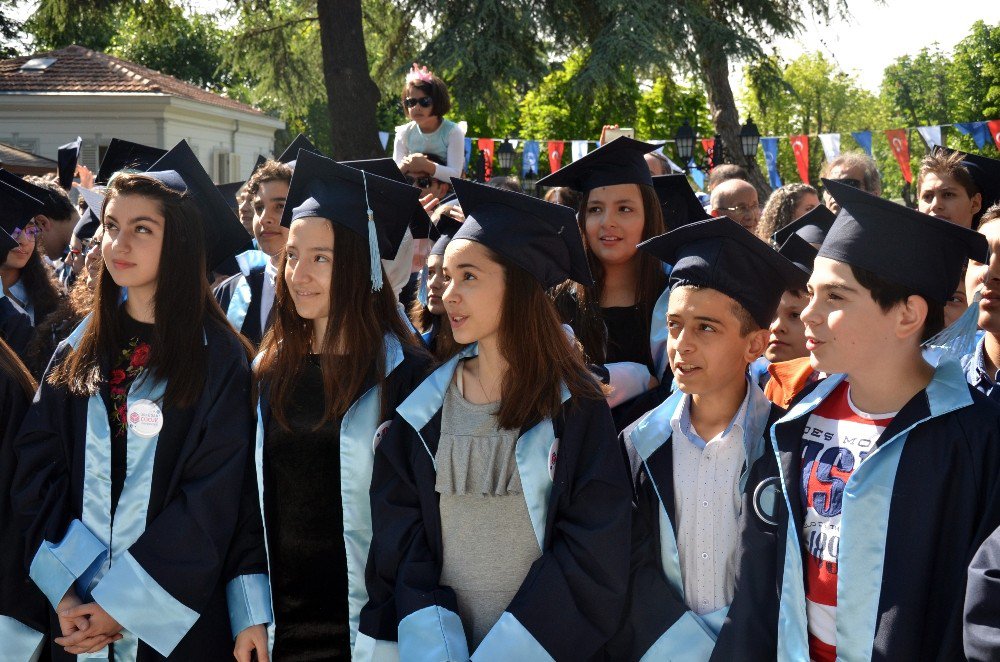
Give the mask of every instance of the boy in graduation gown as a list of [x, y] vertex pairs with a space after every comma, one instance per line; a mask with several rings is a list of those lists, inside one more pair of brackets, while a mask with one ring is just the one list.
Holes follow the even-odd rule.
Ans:
[[969, 558], [1000, 521], [1000, 408], [967, 385], [958, 362], [944, 358], [934, 368], [923, 359], [921, 343], [942, 329], [945, 303], [954, 291], [966, 259], [986, 260], [987, 243], [981, 235], [835, 182], [824, 181], [842, 209], [819, 251], [809, 283], [811, 302], [803, 314], [813, 367], [831, 375], [805, 394], [771, 430], [772, 451], [749, 481], [762, 491], [778, 488], [778, 497], [743, 520], [742, 545], [755, 551], [757, 562], [740, 565], [736, 592], [756, 605], [733, 624], [733, 640], [741, 654], [753, 659], [873, 660], [962, 659], [962, 609]]
[[235, 259], [240, 271], [218, 285], [214, 291], [215, 297], [233, 326], [257, 347], [271, 325], [277, 270], [289, 231], [280, 224], [296, 158], [300, 149], [316, 153], [316, 148], [300, 133], [277, 159], [260, 161], [255, 167], [247, 183], [247, 195], [252, 201], [254, 216], [252, 225], [254, 238], [260, 249], [241, 252]]
[[634, 530], [635, 545], [628, 618], [614, 654], [634, 659], [668, 659], [683, 653], [691, 659], [709, 659], [734, 597], [736, 562], [741, 553], [737, 537], [739, 512], [751, 507], [752, 493], [745, 494], [749, 472], [765, 452], [767, 427], [781, 415], [747, 374], [748, 365], [765, 349], [769, 326], [784, 290], [805, 285], [806, 276], [800, 269], [730, 219], [723, 217], [697, 222], [640, 244], [640, 248], [671, 264], [667, 354], [678, 390], [621, 434], [634, 471], [638, 508]]
[[[1000, 313], [997, 303], [1000, 296], [1000, 255], [1000, 205], [990, 210], [983, 216], [979, 229], [989, 242], [991, 250], [990, 259], [987, 263], [970, 262], [966, 276], [966, 287], [969, 301], [978, 308], [978, 326], [983, 332], [983, 336], [976, 345], [975, 350], [961, 359], [968, 382], [978, 390], [996, 402], [1000, 402], [1000, 389], [997, 385], [1000, 369]], [[976, 304], [974, 295], [977, 290], [981, 292], [981, 298]]]

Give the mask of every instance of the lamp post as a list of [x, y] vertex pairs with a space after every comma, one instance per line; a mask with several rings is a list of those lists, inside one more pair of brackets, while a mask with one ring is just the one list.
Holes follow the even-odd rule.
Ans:
[[692, 158], [696, 139], [696, 134], [686, 119], [683, 124], [677, 131], [675, 135], [675, 143], [677, 155], [686, 171], [688, 168], [688, 164]]

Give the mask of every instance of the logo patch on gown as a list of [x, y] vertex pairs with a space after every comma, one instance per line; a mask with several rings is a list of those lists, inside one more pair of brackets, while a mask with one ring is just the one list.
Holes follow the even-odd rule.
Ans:
[[548, 470], [550, 479], [554, 482], [554, 478], [558, 454], [559, 439], [557, 437], [550, 448], [548, 456]]
[[377, 448], [377, 447], [387, 433], [391, 425], [391, 420], [387, 420], [380, 425], [377, 429], [374, 435], [373, 440], [373, 454]]
[[163, 425], [163, 416], [162, 412], [157, 404], [147, 399], [142, 399], [132, 403], [127, 412], [127, 424], [130, 431], [141, 437], [150, 438], [159, 434]]
[[753, 504], [755, 512], [759, 519], [765, 523], [772, 526], [777, 526], [778, 523], [777, 518], [778, 502], [780, 493], [778, 477], [771, 477], [764, 480], [756, 486], [753, 496]]

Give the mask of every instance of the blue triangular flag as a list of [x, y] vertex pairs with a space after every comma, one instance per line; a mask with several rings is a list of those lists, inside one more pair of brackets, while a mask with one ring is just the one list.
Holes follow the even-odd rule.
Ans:
[[872, 132], [867, 130], [865, 131], [851, 132], [851, 134], [854, 139], [862, 148], [870, 158], [872, 155]]

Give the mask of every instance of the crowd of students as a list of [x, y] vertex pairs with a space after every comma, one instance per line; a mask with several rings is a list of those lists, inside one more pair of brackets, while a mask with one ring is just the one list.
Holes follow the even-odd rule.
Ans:
[[875, 164], [855, 153], [828, 164], [822, 188], [787, 186], [762, 205], [737, 168], [718, 167], [702, 200], [682, 174], [652, 175], [654, 146], [621, 136], [539, 181], [546, 199], [458, 178], [462, 127], [447, 120], [448, 90], [431, 72], [414, 67], [401, 96], [412, 122], [397, 129], [393, 158], [335, 162], [301, 136], [277, 159], [260, 158], [248, 182], [216, 187], [185, 141], [167, 151], [115, 139], [93, 180], [77, 184], [79, 208], [56, 180], [0, 176], [0, 660], [241, 660], [996, 660], [1000, 652], [1000, 327], [1000, 161], [940, 149], [923, 159], [916, 211], [882, 198]]

